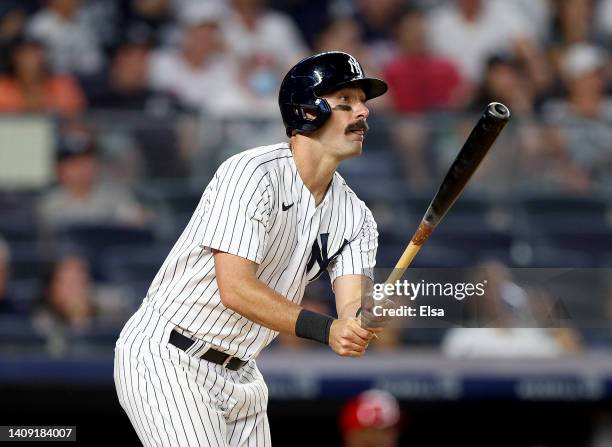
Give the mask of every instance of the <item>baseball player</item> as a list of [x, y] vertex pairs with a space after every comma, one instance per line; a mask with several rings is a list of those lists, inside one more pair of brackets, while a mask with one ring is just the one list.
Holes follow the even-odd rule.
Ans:
[[[368, 123], [366, 101], [386, 93], [387, 85], [382, 80], [366, 77], [356, 58], [343, 52], [326, 52], [306, 58], [293, 67], [284, 78], [279, 93], [280, 110], [290, 141], [248, 150], [225, 160], [209, 183], [189, 223], [159, 270], [140, 308], [125, 325], [116, 344], [114, 377], [119, 400], [144, 446], [271, 446], [266, 410], [269, 393], [254, 359], [281, 332], [324, 343], [340, 356], [361, 357], [378, 329], [361, 328], [359, 317], [363, 281], [372, 281], [378, 235], [372, 214], [336, 171], [341, 161], [360, 155]], [[319, 277], [324, 270], [329, 273], [335, 295], [338, 318], [306, 310], [299, 306], [307, 283]]]

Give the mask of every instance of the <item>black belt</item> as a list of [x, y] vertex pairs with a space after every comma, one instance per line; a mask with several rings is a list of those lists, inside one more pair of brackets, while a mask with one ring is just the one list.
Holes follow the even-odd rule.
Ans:
[[[201, 359], [224, 366], [225, 368], [236, 371], [243, 367], [248, 362], [211, 348], [209, 348], [205, 353], [200, 356]], [[195, 341], [173, 329], [170, 334], [169, 343], [186, 352], [195, 342]]]

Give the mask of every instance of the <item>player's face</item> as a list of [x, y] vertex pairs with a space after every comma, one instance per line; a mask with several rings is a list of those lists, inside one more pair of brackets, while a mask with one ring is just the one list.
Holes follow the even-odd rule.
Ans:
[[363, 141], [368, 128], [367, 121], [369, 111], [365, 104], [365, 93], [359, 88], [348, 86], [323, 97], [328, 101], [332, 111], [331, 117], [319, 131], [318, 140], [341, 159], [357, 156], [361, 153]]

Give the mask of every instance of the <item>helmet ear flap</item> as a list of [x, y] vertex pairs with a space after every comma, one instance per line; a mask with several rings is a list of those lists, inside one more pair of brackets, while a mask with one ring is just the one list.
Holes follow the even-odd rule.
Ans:
[[287, 128], [287, 134], [290, 138], [293, 130], [300, 132], [312, 132], [318, 129], [328, 120], [331, 115], [331, 107], [325, 99], [317, 98], [314, 103], [314, 105], [308, 104], [292, 104], [291, 107], [297, 125]]

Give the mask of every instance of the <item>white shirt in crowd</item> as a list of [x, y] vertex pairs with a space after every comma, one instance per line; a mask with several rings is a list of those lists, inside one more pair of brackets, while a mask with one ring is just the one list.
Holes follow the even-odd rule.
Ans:
[[476, 83], [480, 80], [483, 74], [487, 58], [494, 53], [511, 50], [514, 39], [525, 37], [530, 37], [522, 15], [517, 9], [505, 2], [493, 0], [483, 0], [482, 4], [483, 10], [473, 23], [466, 21], [457, 8], [454, 2], [450, 2], [434, 10], [428, 20], [429, 41], [433, 51], [449, 58], [457, 65], [465, 77]]
[[104, 60], [102, 52], [96, 35], [89, 23], [84, 12], [79, 12], [73, 21], [66, 21], [52, 10], [44, 8], [33, 16], [27, 27], [28, 34], [44, 42], [49, 50], [49, 60], [53, 69], [60, 72], [69, 72], [81, 75], [92, 75], [98, 72], [102, 67]]

